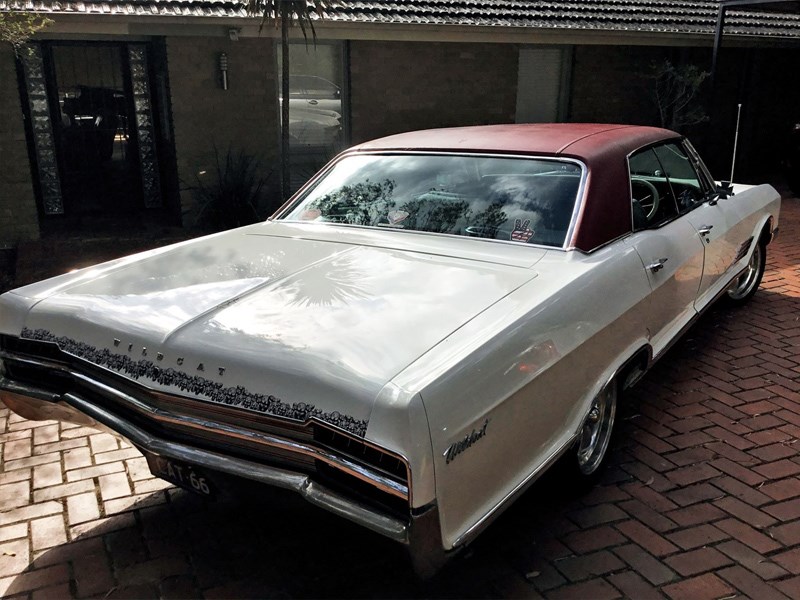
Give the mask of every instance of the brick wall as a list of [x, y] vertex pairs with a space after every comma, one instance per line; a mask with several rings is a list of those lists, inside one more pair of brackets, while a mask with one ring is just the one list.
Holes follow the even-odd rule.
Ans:
[[38, 239], [39, 235], [38, 219], [29, 161], [19, 94], [16, 77], [15, 61], [13, 52], [8, 44], [0, 44], [0, 90], [0, 171], [0, 248], [13, 245], [22, 240]]
[[572, 75], [570, 122], [623, 122], [633, 124], [658, 125], [658, 114], [649, 93], [653, 81], [647, 79], [651, 63], [667, 58], [669, 49], [660, 47], [632, 46], [577, 46], [575, 50]]
[[402, 131], [435, 127], [513, 122], [515, 113], [518, 51], [516, 46], [504, 44], [431, 43], [352, 41], [351, 46], [351, 134], [353, 143]]
[[[223, 160], [229, 148], [236, 152], [240, 150], [258, 157], [265, 175], [271, 174], [270, 187], [278, 185], [280, 171], [277, 159], [279, 140], [276, 72], [272, 40], [264, 38], [245, 39], [235, 42], [219, 37], [169, 37], [167, 41], [167, 49], [177, 164], [185, 226], [193, 223], [195, 203], [191, 188], [196, 185], [198, 175], [214, 182], [214, 145]], [[219, 55], [222, 51], [228, 55], [229, 90], [223, 90], [219, 78]], [[264, 205], [277, 201], [275, 197], [265, 197]]]
[[744, 49], [723, 47], [719, 59], [714, 127], [709, 135], [709, 146], [715, 158], [716, 174], [729, 179], [738, 103], [742, 103], [740, 134], [738, 142], [735, 180], [743, 182], [760, 183], [767, 177], [773, 178], [781, 174], [791, 126], [800, 121], [800, 92], [794, 83], [795, 75], [800, 68], [800, 49], [777, 48]]
[[[704, 82], [696, 102], [701, 102], [708, 118], [706, 122], [682, 128], [700, 152], [714, 175], [722, 179], [729, 178], [738, 104], [742, 102], [742, 109], [735, 180], [743, 182], [756, 183], [780, 177], [788, 133], [792, 124], [800, 121], [800, 90], [790, 84], [791, 74], [800, 70], [800, 50], [783, 48], [732, 48], [722, 46], [713, 95], [709, 78]], [[653, 81], [647, 77], [653, 63], [669, 58], [675, 65], [692, 64], [710, 73], [712, 48], [678, 48], [631, 46], [577, 46], [575, 52], [572, 77], [571, 107], [569, 120], [660, 125], [652, 95]]]

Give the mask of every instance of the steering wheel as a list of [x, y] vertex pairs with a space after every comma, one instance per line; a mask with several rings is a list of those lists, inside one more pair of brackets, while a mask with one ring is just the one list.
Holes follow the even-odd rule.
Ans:
[[[648, 221], [654, 217], [658, 209], [660, 201], [660, 194], [654, 185], [649, 181], [645, 179], [636, 177], [631, 177], [631, 186], [633, 199], [637, 201], [641, 205], [645, 212]], [[638, 195], [635, 190], [640, 187], [640, 192]]]

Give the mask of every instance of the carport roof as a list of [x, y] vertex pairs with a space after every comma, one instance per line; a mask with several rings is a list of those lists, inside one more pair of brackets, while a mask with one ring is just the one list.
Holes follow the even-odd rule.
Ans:
[[[593, 30], [663, 34], [713, 34], [720, 2], [713, 0], [390, 0], [340, 0], [336, 6], [325, 13], [322, 18], [329, 23], [369, 24], [443, 25]], [[239, 0], [0, 0], [0, 10], [21, 10], [60, 14], [98, 14], [144, 16], [219, 17], [247, 17], [246, 3]], [[726, 34], [745, 36], [766, 36], [784, 38], [800, 38], [800, 15], [783, 12], [765, 12], [748, 7], [729, 9], [726, 24]]]

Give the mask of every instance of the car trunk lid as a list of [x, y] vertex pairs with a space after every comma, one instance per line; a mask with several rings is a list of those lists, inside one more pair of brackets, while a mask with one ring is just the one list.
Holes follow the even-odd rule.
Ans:
[[[425, 252], [408, 250], [398, 243], [362, 243], [338, 235], [336, 240], [294, 238], [282, 230], [276, 235], [245, 235], [241, 232], [175, 248], [103, 273], [96, 278], [63, 288], [35, 304], [25, 320], [26, 335], [54, 341], [93, 362], [105, 356], [105, 367], [114, 370], [121, 360], [132, 366], [122, 374], [145, 373], [138, 378], [154, 388], [283, 416], [322, 415], [335, 422], [337, 414], [366, 423], [377, 394], [394, 375], [482, 311], [535, 276], [532, 270], [485, 260], [458, 258], [436, 252], [436, 243]], [[528, 251], [526, 261], [537, 259]]]

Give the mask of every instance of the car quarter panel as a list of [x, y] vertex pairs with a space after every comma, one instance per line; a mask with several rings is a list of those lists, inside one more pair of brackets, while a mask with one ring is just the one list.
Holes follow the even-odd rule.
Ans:
[[640, 318], [650, 288], [639, 258], [633, 249], [618, 243], [592, 254], [551, 252], [535, 267], [539, 275], [448, 337], [393, 380], [401, 389], [420, 389], [431, 430], [437, 498], [441, 513], [444, 547], [451, 548], [496, 509], [573, 438], [588, 410], [590, 401], [616, 369], [647, 342]]
[[374, 405], [367, 436], [373, 440], [379, 440], [383, 447], [400, 449], [411, 470], [411, 479], [409, 487], [411, 495], [410, 502], [413, 509], [425, 507], [435, 501], [435, 480], [431, 447], [431, 441], [426, 412], [419, 393], [410, 393], [389, 382], [381, 391]]

